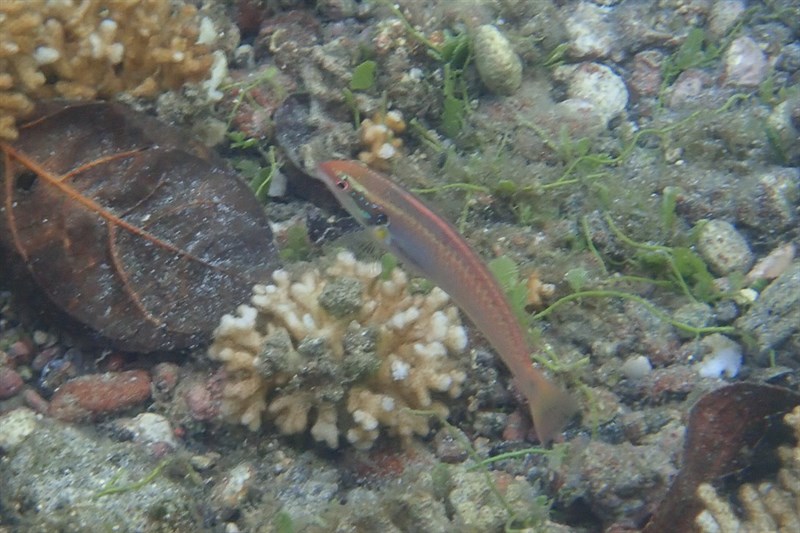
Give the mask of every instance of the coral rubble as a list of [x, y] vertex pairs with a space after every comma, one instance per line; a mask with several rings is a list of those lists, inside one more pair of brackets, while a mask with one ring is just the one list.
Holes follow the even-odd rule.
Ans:
[[[757, 485], [749, 483], [742, 484], [739, 490], [739, 502], [743, 511], [743, 517], [734, 511], [730, 503], [707, 482], [698, 486], [697, 495], [706, 507], [697, 517], [695, 522], [699, 530], [705, 533], [742, 533], [772, 531], [800, 531], [800, 444], [793, 448], [785, 447], [778, 448], [782, 467], [773, 481], [765, 481]], [[785, 416], [784, 420], [793, 430], [796, 439], [800, 442], [800, 406]]]
[[383, 429], [404, 439], [429, 433], [428, 420], [407, 409], [433, 410], [446, 416], [448, 409], [441, 399], [459, 397], [465, 377], [459, 357], [468, 342], [456, 308], [449, 305], [449, 297], [437, 287], [427, 294], [413, 293], [403, 270], [393, 269], [388, 280], [382, 278], [379, 264], [358, 262], [352, 254], [342, 252], [325, 272], [308, 270], [295, 279], [282, 269], [273, 273], [273, 285], [256, 285], [250, 305], [240, 305], [235, 315], [225, 315], [215, 333], [215, 340], [209, 351], [211, 359], [223, 362], [228, 375], [224, 392], [223, 411], [228, 418], [257, 431], [266, 416], [285, 434], [297, 434], [309, 429], [313, 438], [336, 449], [341, 436], [358, 448], [369, 448]]
[[135, 96], [154, 97], [164, 90], [177, 88], [186, 82], [218, 77], [226, 61], [223, 52], [212, 52], [208, 44], [217, 38], [212, 22], [206, 18], [199, 20], [196, 8], [179, 0], [4, 0], [0, 5], [0, 139], [16, 139], [15, 121], [32, 110], [35, 100], [57, 98], [88, 100], [100, 97], [111, 97], [126, 91]]

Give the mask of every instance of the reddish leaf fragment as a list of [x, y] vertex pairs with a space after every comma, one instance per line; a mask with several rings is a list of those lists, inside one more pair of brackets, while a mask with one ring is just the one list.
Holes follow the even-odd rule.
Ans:
[[702, 508], [695, 494], [700, 483], [709, 482], [743, 468], [747, 457], [746, 450], [752, 450], [766, 432], [771, 423], [782, 424], [782, 416], [800, 402], [800, 395], [785, 388], [749, 383], [737, 383], [720, 388], [703, 396], [691, 409], [687, 426], [682, 467], [653, 518], [644, 530], [645, 533], [663, 533], [677, 531], [693, 531], [695, 518]]
[[13, 143], [1, 143], [3, 184], [0, 193], [0, 242], [13, 251], [40, 289], [65, 312], [121, 349], [146, 352], [190, 346], [208, 337], [222, 315], [246, 299], [254, 283], [266, 280], [276, 265], [277, 258], [268, 221], [250, 189], [218, 159], [192, 143], [182, 133], [121, 104], [91, 103], [50, 105], [19, 128], [20, 138]]

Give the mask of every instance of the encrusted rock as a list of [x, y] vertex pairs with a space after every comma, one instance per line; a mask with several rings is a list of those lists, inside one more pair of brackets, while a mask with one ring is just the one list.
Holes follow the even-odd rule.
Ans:
[[753, 257], [748, 244], [744, 237], [736, 230], [732, 224], [722, 220], [711, 220], [706, 223], [701, 230], [697, 242], [697, 247], [700, 254], [707, 263], [713, 272], [719, 275], [726, 275], [732, 272], [746, 272], [752, 263]]
[[520, 58], [513, 49], [511, 44], [498, 28], [492, 25], [482, 25], [477, 30], [474, 36], [473, 43], [476, 67], [482, 81], [492, 92], [503, 95], [513, 94], [521, 85], [522, 75], [522, 64]]

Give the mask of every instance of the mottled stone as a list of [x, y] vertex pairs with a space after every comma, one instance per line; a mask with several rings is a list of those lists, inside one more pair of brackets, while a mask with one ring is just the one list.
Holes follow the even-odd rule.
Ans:
[[722, 220], [712, 220], [703, 225], [698, 237], [697, 247], [700, 254], [714, 273], [723, 276], [733, 272], [746, 272], [752, 263], [753, 257], [748, 244], [744, 237], [736, 230], [732, 224]]

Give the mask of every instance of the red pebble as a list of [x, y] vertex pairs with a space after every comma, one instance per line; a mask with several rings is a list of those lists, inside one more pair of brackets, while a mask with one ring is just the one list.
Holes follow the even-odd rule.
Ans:
[[216, 418], [219, 414], [219, 403], [216, 401], [212, 392], [206, 383], [193, 383], [184, 396], [190, 415], [194, 420], [201, 421], [207, 421]]
[[22, 388], [24, 383], [20, 375], [15, 370], [8, 367], [0, 367], [0, 400], [9, 398], [17, 394]]
[[39, 413], [43, 414], [47, 414], [49, 410], [49, 403], [38, 392], [28, 386], [22, 393], [23, 402], [29, 407]]
[[68, 381], [57, 389], [51, 401], [50, 410], [50, 415], [61, 420], [72, 421], [89, 421], [94, 420], [100, 416], [129, 408], [148, 399], [151, 393], [150, 384], [150, 378], [147, 372], [142, 370], [133, 370], [122, 372], [86, 375]]
[[32, 341], [29, 339], [23, 339], [15, 342], [11, 345], [7, 351], [9, 356], [17, 365], [28, 364], [31, 360], [34, 354], [34, 347]]

